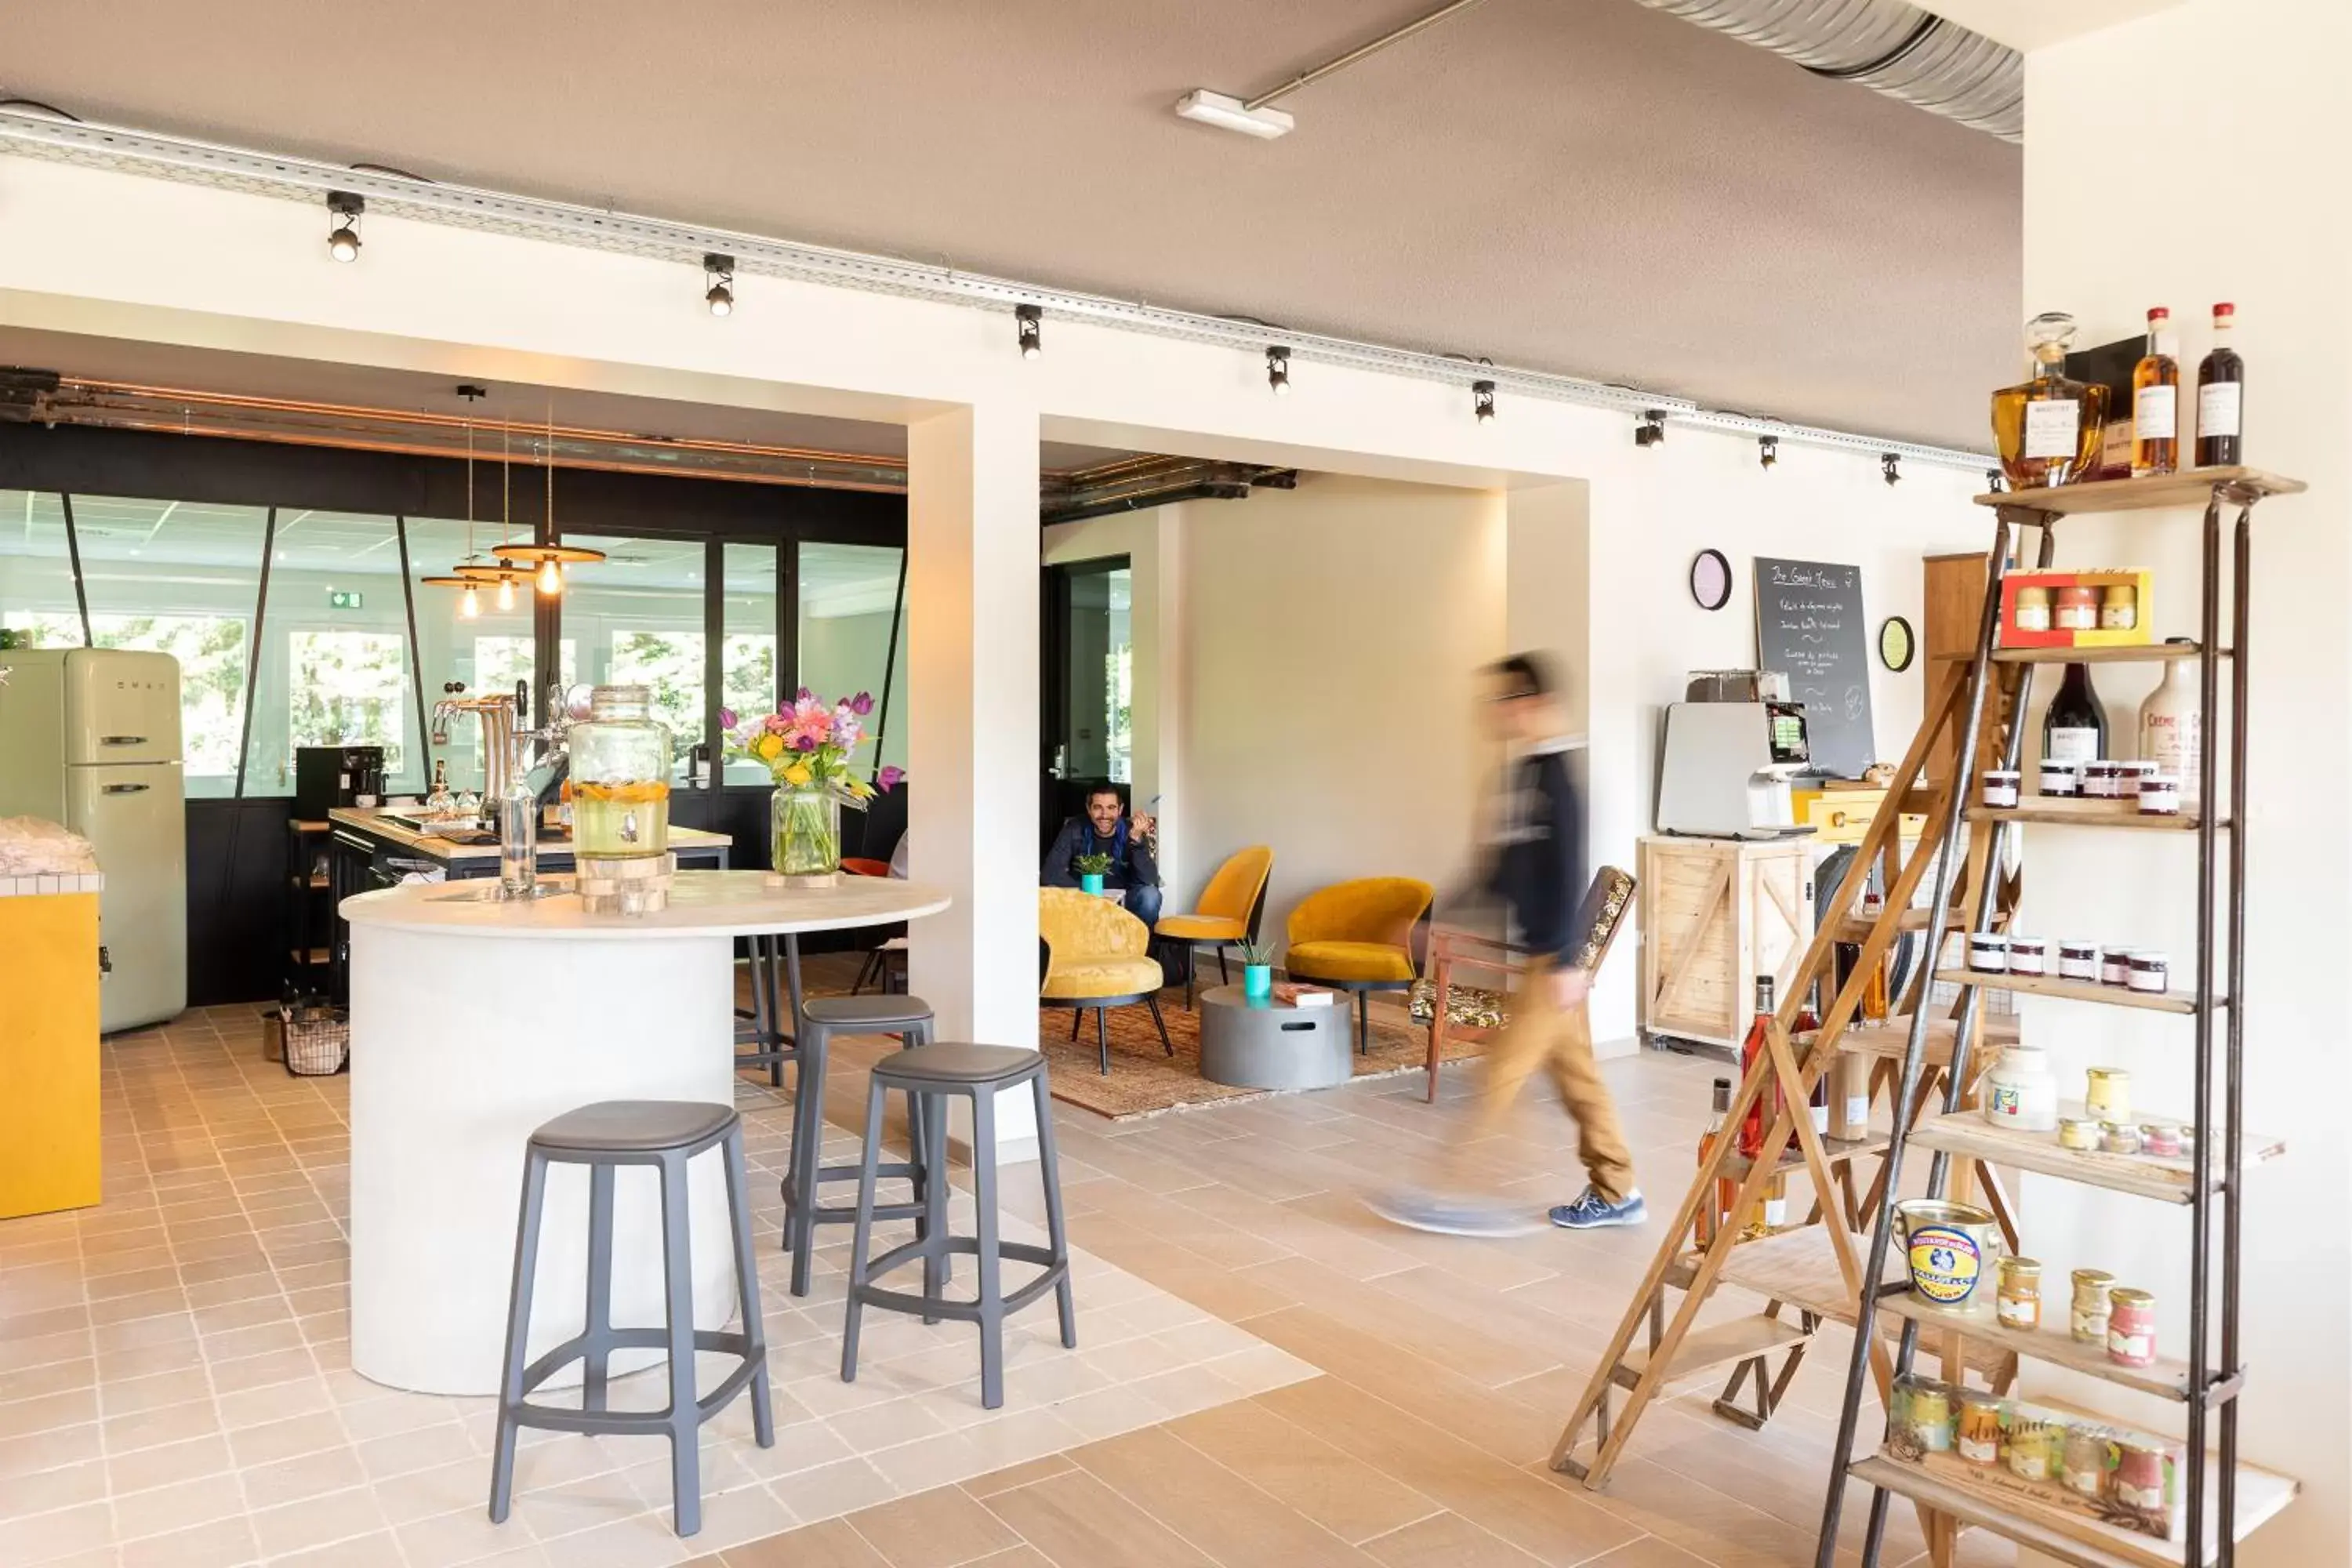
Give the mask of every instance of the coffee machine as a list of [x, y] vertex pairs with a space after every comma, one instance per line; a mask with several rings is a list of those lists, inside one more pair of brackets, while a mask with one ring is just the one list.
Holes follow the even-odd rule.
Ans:
[[1802, 705], [1790, 701], [1785, 673], [1761, 670], [1692, 671], [1684, 700], [1665, 709], [1655, 821], [1659, 832], [1689, 836], [1769, 839], [1811, 832], [1794, 824], [1790, 778], [1811, 763]]

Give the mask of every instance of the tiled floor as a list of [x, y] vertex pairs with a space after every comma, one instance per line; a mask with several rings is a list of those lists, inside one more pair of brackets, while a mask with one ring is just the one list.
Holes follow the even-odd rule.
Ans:
[[[1845, 1352], [1825, 1336], [1769, 1428], [1749, 1435], [1707, 1413], [1711, 1384], [1651, 1411], [1605, 1494], [1550, 1474], [1542, 1461], [1657, 1239], [1651, 1230], [1465, 1242], [1392, 1229], [1362, 1209], [1362, 1191], [1435, 1163], [1462, 1126], [1471, 1073], [1452, 1069], [1439, 1106], [1423, 1105], [1416, 1080], [1389, 1080], [1118, 1126], [1060, 1107], [1064, 1180], [1081, 1264], [1079, 1353], [1061, 1352], [1042, 1311], [1012, 1351], [1006, 1411], [982, 1420], [968, 1330], [868, 1320], [869, 1371], [849, 1390], [834, 1377], [841, 1236], [830, 1233], [820, 1299], [803, 1310], [782, 1294], [772, 1180], [755, 1181], [779, 1395], [779, 1447], [757, 1450], [739, 1405], [707, 1445], [708, 1527], [688, 1547], [667, 1532], [667, 1459], [660, 1441], [547, 1436], [526, 1447], [515, 1519], [499, 1530], [485, 1521], [488, 1403], [388, 1394], [345, 1367], [342, 1080], [293, 1080], [261, 1062], [241, 1009], [110, 1047], [106, 1105], [110, 1201], [84, 1214], [0, 1223], [0, 1564], [197, 1568], [254, 1563], [627, 1567], [696, 1558], [698, 1568], [1100, 1568], [1304, 1563], [1728, 1568], [1808, 1564]], [[1670, 1200], [1688, 1170], [1715, 1064], [1648, 1054], [1608, 1068], [1653, 1195]], [[1540, 1205], [1577, 1188], [1571, 1133], [1556, 1108], [1532, 1092], [1502, 1133], [1460, 1153], [1464, 1173]], [[783, 1152], [775, 1098], [745, 1081], [753, 1163], [772, 1168]], [[863, 1075], [837, 1069], [829, 1093], [838, 1141]], [[1885, 1563], [1918, 1558], [1916, 1525], [1897, 1510]], [[1968, 1568], [2012, 1560], [2000, 1542], [1969, 1538]]]
[[[221, 1009], [108, 1044], [104, 1105], [107, 1201], [90, 1211], [0, 1222], [0, 1566], [225, 1568], [251, 1563], [431, 1568], [470, 1563], [625, 1568], [679, 1562], [692, 1553], [671, 1531], [665, 1442], [525, 1433], [513, 1516], [503, 1528], [485, 1519], [492, 1402], [389, 1392], [348, 1370], [345, 1079], [296, 1079], [263, 1058], [253, 1009]], [[981, 1409], [972, 1329], [869, 1313], [857, 1383], [837, 1374], [847, 1226], [824, 1227], [810, 1300], [787, 1295], [775, 1177], [786, 1150], [784, 1100], [750, 1079], [741, 1080], [778, 1428], [774, 1448], [756, 1447], [744, 1400], [704, 1429], [705, 1527], [692, 1552], [747, 1542], [1244, 1397], [1313, 1374], [1291, 1355], [1100, 1258], [1075, 1259], [1082, 1345], [1062, 1350], [1048, 1300], [1008, 1331], [1006, 1405]], [[863, 1092], [855, 1042], [837, 1052], [831, 1087], [841, 1102]], [[616, 1383], [615, 1402], [664, 1403], [659, 1372]], [[854, 1155], [856, 1137], [834, 1127], [828, 1158]]]

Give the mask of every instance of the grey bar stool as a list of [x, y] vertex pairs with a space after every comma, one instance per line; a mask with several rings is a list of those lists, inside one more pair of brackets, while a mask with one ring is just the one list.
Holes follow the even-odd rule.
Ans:
[[[798, 1058], [793, 1135], [782, 1192], [785, 1211], [783, 1247], [793, 1256], [789, 1290], [798, 1298], [811, 1293], [814, 1242], [817, 1225], [853, 1221], [855, 1205], [823, 1205], [818, 1202], [824, 1184], [856, 1182], [860, 1167], [851, 1163], [827, 1168], [821, 1163], [824, 1090], [830, 1039], [836, 1035], [895, 1035], [909, 1047], [929, 1044], [933, 1022], [932, 1008], [919, 998], [901, 994], [810, 998], [799, 1006]], [[909, 1160], [879, 1168], [879, 1175], [911, 1180], [917, 1189], [912, 1202], [881, 1209], [883, 1218], [924, 1220], [920, 1124], [910, 1119]]]
[[[798, 1016], [802, 1001], [802, 977], [797, 936], [754, 934], [747, 938], [751, 1008], [737, 1010], [736, 1045], [753, 1047], [750, 1051], [739, 1050], [734, 1060], [737, 1069], [766, 1068], [772, 1087], [782, 1086], [784, 1065], [800, 1061], [796, 1032], [787, 1032], [782, 1020]], [[779, 991], [780, 959], [784, 979], [783, 995]]]
[[[537, 1129], [529, 1142], [499, 1399], [489, 1518], [502, 1523], [509, 1511], [518, 1430], [524, 1426], [589, 1434], [667, 1435], [671, 1441], [675, 1530], [683, 1537], [700, 1530], [698, 1428], [749, 1387], [759, 1446], [773, 1447], [774, 1434], [740, 1118], [731, 1106], [687, 1101], [648, 1100], [595, 1102], [558, 1117]], [[540, 1232], [548, 1168], [558, 1162], [590, 1167], [590, 1217], [586, 1320], [583, 1332], [525, 1365]], [[616, 1327], [611, 1323], [614, 1172], [622, 1165], [653, 1165], [660, 1171], [667, 1306], [664, 1326]], [[719, 1146], [728, 1182], [741, 1332], [695, 1330], [687, 1178], [690, 1159]], [[670, 1388], [667, 1407], [654, 1412], [608, 1409], [609, 1362], [614, 1350], [665, 1348]], [[574, 1358], [584, 1362], [582, 1405], [569, 1408], [527, 1403], [529, 1394]], [[697, 1398], [696, 1352], [734, 1354], [740, 1361], [709, 1394]]]
[[[1034, 1049], [945, 1042], [903, 1051], [877, 1063], [869, 1079], [865, 1152], [859, 1178], [842, 1361], [843, 1381], [855, 1381], [863, 1308], [869, 1305], [919, 1316], [929, 1324], [947, 1317], [980, 1325], [982, 1405], [992, 1410], [1003, 1405], [1003, 1326], [1004, 1319], [1052, 1289], [1056, 1294], [1062, 1343], [1075, 1350], [1076, 1331], [1045, 1058]], [[1047, 1246], [999, 1241], [994, 1101], [998, 1093], [1027, 1083], [1034, 1092], [1048, 1237]], [[926, 1184], [927, 1220], [915, 1239], [869, 1261], [872, 1223], [883, 1214], [873, 1203], [886, 1098], [893, 1090], [903, 1092], [924, 1135], [923, 1166], [939, 1177]], [[969, 1096], [973, 1105], [972, 1163], [977, 1215], [975, 1236], [957, 1237], [949, 1230], [946, 1135], [950, 1097]], [[971, 1301], [950, 1300], [944, 1295], [950, 1259], [960, 1253], [978, 1258], [977, 1290]], [[919, 1295], [883, 1288], [871, 1281], [918, 1258], [924, 1263], [924, 1289]], [[1040, 1266], [1040, 1273], [1008, 1295], [1003, 1289], [1000, 1263], [1006, 1258]]]

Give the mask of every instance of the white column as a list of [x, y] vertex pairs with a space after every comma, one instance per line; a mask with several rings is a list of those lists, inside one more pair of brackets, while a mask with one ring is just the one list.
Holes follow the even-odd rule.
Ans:
[[[909, 988], [936, 1009], [939, 1038], [1024, 1046], [1036, 1044], [1039, 730], [1039, 425], [1034, 407], [991, 402], [917, 421], [908, 429], [908, 759], [910, 876], [951, 890], [952, 909], [910, 927]], [[1034, 1120], [1026, 1090], [999, 1100], [999, 1162], [1034, 1158]]]

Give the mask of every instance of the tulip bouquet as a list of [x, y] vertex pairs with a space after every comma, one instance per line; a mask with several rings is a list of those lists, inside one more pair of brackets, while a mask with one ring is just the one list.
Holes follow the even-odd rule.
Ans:
[[828, 704], [804, 688], [774, 713], [740, 723], [732, 710], [720, 710], [728, 758], [751, 761], [767, 769], [776, 786], [772, 816], [772, 867], [782, 876], [829, 879], [840, 864], [839, 807], [845, 804], [860, 810], [878, 791], [893, 788], [904, 775], [897, 766], [884, 766], [870, 784], [856, 768], [855, 753], [868, 739], [863, 722], [875, 705], [866, 691]]

